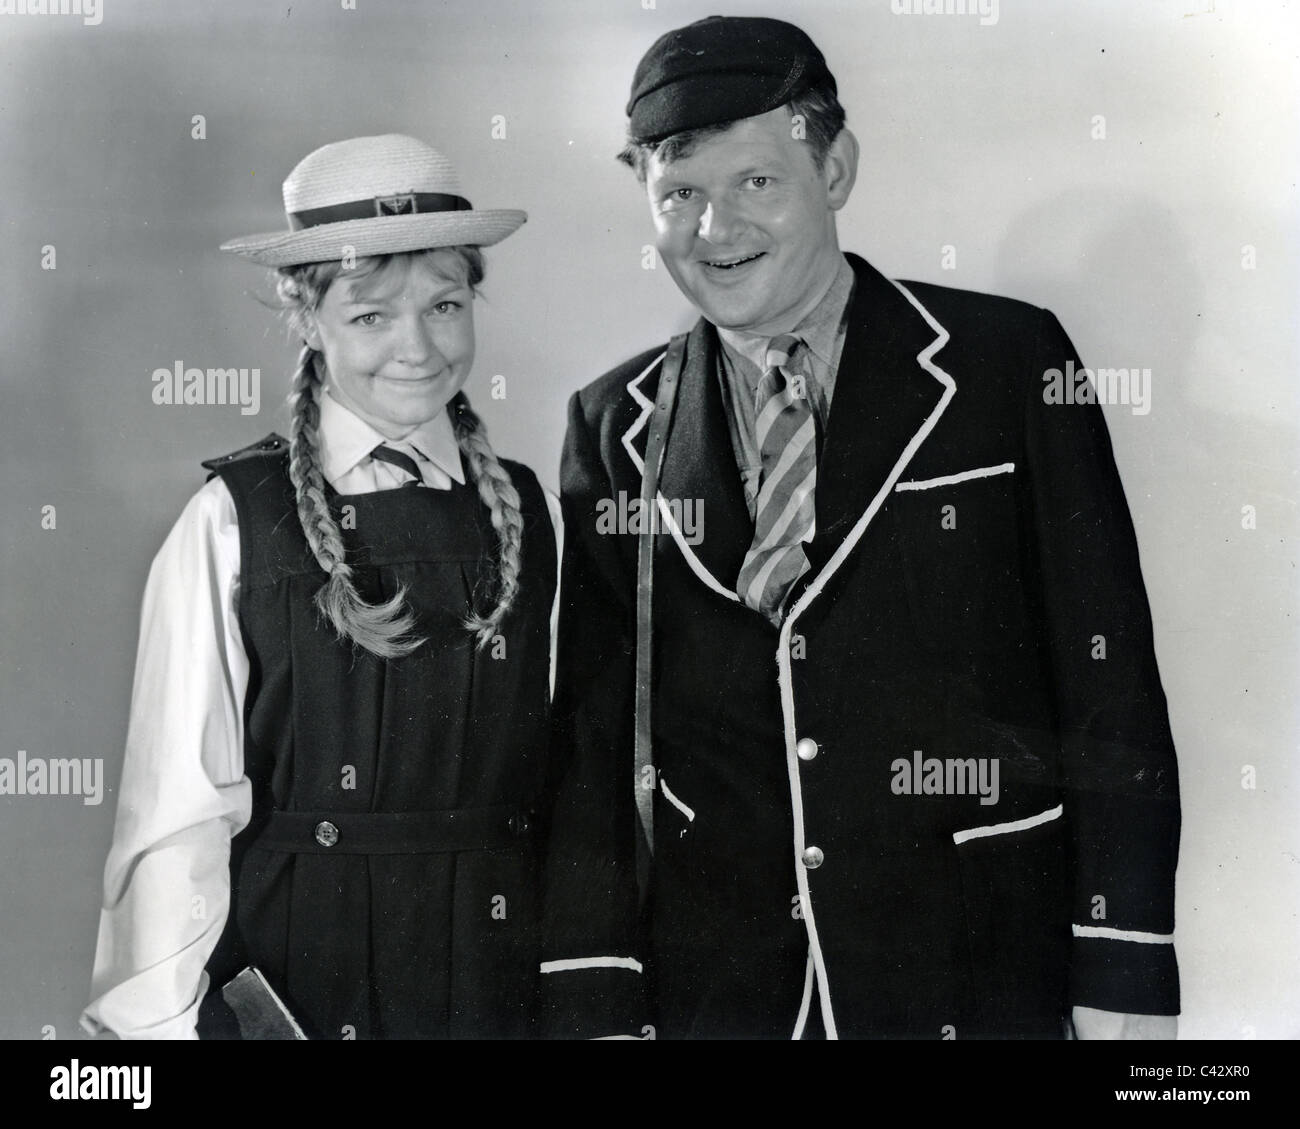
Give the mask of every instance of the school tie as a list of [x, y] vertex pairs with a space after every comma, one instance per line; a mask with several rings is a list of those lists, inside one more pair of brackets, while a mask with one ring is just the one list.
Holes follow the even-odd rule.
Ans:
[[412, 481], [402, 483], [402, 488], [423, 486], [423, 476], [415, 460], [409, 455], [381, 444], [371, 451], [371, 458], [391, 464], [412, 476]]
[[760, 451], [762, 472], [755, 513], [755, 534], [737, 579], [737, 591], [744, 602], [780, 626], [782, 606], [791, 586], [809, 566], [801, 543], [811, 539], [815, 531], [814, 491], [816, 475], [815, 424], [806, 369], [804, 342], [792, 335], [781, 335], [771, 340], [765, 358], [765, 369], [756, 393], [756, 438]]

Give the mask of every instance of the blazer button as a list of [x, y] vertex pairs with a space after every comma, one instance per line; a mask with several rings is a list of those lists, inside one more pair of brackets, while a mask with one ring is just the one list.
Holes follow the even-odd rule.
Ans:
[[819, 847], [811, 846], [805, 849], [802, 854], [802, 861], [806, 868], [813, 869], [820, 867], [824, 860], [824, 853]]
[[331, 822], [326, 820], [317, 824], [314, 830], [314, 837], [318, 844], [324, 847], [332, 847], [339, 841], [339, 829]]
[[798, 740], [796, 747], [796, 751], [798, 758], [804, 761], [811, 761], [819, 754], [819, 748], [817, 742], [809, 737], [805, 737]]

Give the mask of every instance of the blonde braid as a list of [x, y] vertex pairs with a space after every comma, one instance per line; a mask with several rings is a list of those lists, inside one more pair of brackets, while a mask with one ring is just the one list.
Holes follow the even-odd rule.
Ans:
[[489, 444], [483, 422], [471, 408], [464, 392], [458, 392], [449, 406], [459, 447], [465, 455], [480, 497], [490, 511], [492, 524], [500, 539], [500, 552], [496, 567], [497, 579], [496, 605], [487, 617], [472, 611], [465, 621], [466, 627], [477, 634], [477, 646], [481, 649], [491, 642], [518, 594], [522, 562], [523, 519], [520, 497], [508, 473]]
[[341, 531], [330, 510], [318, 457], [319, 408], [316, 397], [321, 380], [317, 367], [318, 353], [305, 344], [300, 354], [290, 396], [292, 419], [289, 474], [296, 492], [298, 518], [314, 557], [330, 578], [314, 597], [318, 608], [342, 639], [347, 639], [382, 658], [397, 658], [413, 652], [424, 640], [412, 636], [416, 619], [405, 606], [405, 588], [384, 604], [366, 604], [354, 586]]

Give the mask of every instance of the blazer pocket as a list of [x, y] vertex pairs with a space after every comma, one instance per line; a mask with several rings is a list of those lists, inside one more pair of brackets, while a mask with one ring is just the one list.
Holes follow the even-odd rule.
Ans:
[[996, 1038], [1061, 1038], [1066, 1002], [1070, 948], [1070, 894], [1064, 821], [1060, 807], [1017, 820], [969, 828], [954, 834], [973, 972], [973, 989], [979, 1034]]
[[888, 505], [897, 533], [905, 574], [905, 587], [912, 617], [920, 641], [927, 649], [963, 653], [985, 653], [1018, 647], [1023, 641], [1027, 619], [1022, 562], [1024, 547], [1020, 529], [1017, 475], [1007, 472], [918, 490], [896, 489]]

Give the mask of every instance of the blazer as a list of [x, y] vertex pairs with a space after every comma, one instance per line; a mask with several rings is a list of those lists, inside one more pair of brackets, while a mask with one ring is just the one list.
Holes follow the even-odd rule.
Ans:
[[646, 889], [637, 888], [633, 736], [637, 522], [610, 519], [636, 510], [647, 429], [665, 349], [638, 355], [572, 396], [562, 470], [566, 536], [557, 694], [557, 774], [546, 883], [545, 982], [553, 1034], [682, 1037], [1061, 1037], [1071, 1005], [1150, 1014], [1178, 1013], [1178, 976], [1171, 938], [1180, 818], [1176, 763], [1134, 533], [1100, 407], [1044, 392], [1078, 355], [1051, 312], [1004, 298], [888, 278], [852, 255], [856, 283], [837, 384], [817, 469], [815, 536], [780, 630], [740, 602], [733, 588], [752, 535], [716, 376], [717, 331], [702, 319], [689, 334], [661, 471], [654, 582], [653, 721], [656, 851]]

